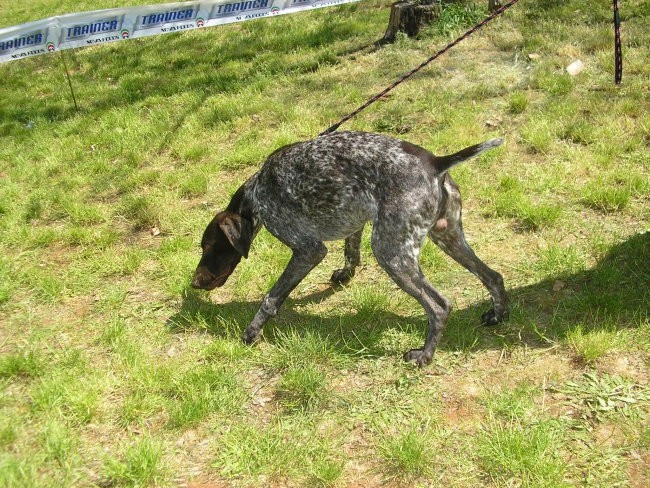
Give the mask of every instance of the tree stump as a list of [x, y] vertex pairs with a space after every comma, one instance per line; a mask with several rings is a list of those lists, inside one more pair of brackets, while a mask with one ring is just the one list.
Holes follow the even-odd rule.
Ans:
[[402, 0], [392, 4], [388, 27], [383, 38], [379, 41], [381, 44], [394, 42], [397, 32], [403, 32], [410, 37], [416, 36], [422, 28], [430, 24], [440, 16], [440, 0]]
[[500, 8], [503, 4], [502, 0], [488, 0], [488, 11], [491, 13], [495, 11]]

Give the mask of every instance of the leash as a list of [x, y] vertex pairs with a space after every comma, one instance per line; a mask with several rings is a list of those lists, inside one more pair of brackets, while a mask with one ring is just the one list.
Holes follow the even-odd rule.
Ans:
[[[467, 31], [462, 35], [416, 67], [398, 79], [384, 90], [372, 97], [366, 102], [348, 115], [344, 117], [338, 122], [319, 134], [319, 137], [328, 134], [337, 130], [340, 126], [354, 117], [381, 98], [389, 92], [425, 67], [440, 56], [452, 48], [475, 32], [502, 14], [508, 9], [516, 4], [519, 0], [512, 0], [496, 10], [482, 21]], [[620, 27], [619, 4], [618, 0], [613, 0], [615, 51], [615, 84], [620, 84], [622, 80], [622, 72], [623, 68], [620, 32]]]
[[613, 0], [614, 30], [615, 66], [615, 84], [621, 84], [623, 67], [621, 42], [620, 31], [620, 27], [619, 4], [618, 0]]
[[516, 4], [519, 0], [512, 0], [496, 10], [482, 21], [467, 31], [462, 35], [429, 58], [415, 68], [404, 75], [397, 80], [388, 87], [370, 99], [354, 111], [340, 120], [340, 121], [319, 134], [319, 137], [331, 133], [338, 129], [341, 125], [354, 117], [369, 106], [384, 96], [393, 89], [405, 81], [425, 67], [440, 56], [452, 48], [491, 21], [502, 14], [508, 9]]

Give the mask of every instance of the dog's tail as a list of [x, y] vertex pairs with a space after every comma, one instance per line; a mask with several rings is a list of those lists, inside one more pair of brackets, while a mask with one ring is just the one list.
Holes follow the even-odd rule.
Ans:
[[437, 171], [441, 174], [447, 171], [454, 166], [466, 160], [476, 156], [489, 149], [500, 146], [503, 142], [503, 139], [499, 138], [494, 138], [480, 144], [474, 145], [466, 148], [456, 153], [445, 156], [436, 156], [434, 160], [434, 165]]

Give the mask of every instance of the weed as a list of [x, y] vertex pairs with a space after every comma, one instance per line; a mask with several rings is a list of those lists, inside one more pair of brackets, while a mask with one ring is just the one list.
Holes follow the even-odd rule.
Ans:
[[388, 291], [386, 286], [381, 286], [381, 284], [376, 284], [373, 286], [367, 286], [357, 285], [349, 288], [349, 293], [351, 296], [354, 307], [360, 320], [368, 320], [377, 319], [379, 315], [389, 310], [391, 303], [391, 295]]
[[44, 450], [48, 459], [58, 462], [61, 466], [65, 464], [73, 451], [75, 447], [75, 443], [70, 431], [65, 425], [58, 421], [50, 421], [46, 426], [43, 435]]
[[124, 320], [118, 318], [114, 319], [107, 323], [104, 329], [101, 334], [100, 338], [101, 342], [115, 349], [119, 344], [119, 342], [125, 333], [126, 329], [126, 325]]
[[0, 306], [9, 301], [14, 292], [15, 288], [12, 277], [14, 273], [9, 261], [5, 259], [0, 257]]
[[483, 19], [483, 11], [473, 3], [452, 2], [450, 3], [444, 3], [437, 23], [437, 27], [440, 34], [446, 36], [453, 34], [461, 28], [474, 25]]
[[335, 486], [342, 475], [344, 470], [344, 464], [341, 460], [332, 456], [328, 456], [321, 459], [316, 459], [311, 468], [311, 475], [308, 481], [310, 486], [323, 487]]
[[25, 283], [29, 285], [36, 297], [48, 303], [55, 303], [60, 301], [66, 289], [66, 285], [63, 279], [52, 271], [45, 269], [31, 269], [26, 272], [24, 279]]
[[521, 134], [522, 139], [526, 142], [531, 151], [535, 153], [545, 154], [550, 150], [555, 140], [556, 134], [556, 128], [546, 120], [534, 119], [522, 127]]
[[605, 183], [593, 183], [583, 187], [581, 200], [586, 206], [606, 212], [613, 212], [618, 211], [627, 207], [631, 197], [631, 193], [629, 189], [609, 185]]
[[595, 131], [595, 127], [590, 123], [584, 120], [574, 120], [564, 127], [559, 136], [563, 139], [573, 143], [587, 145], [592, 143], [596, 140]]
[[559, 96], [568, 95], [573, 90], [574, 82], [570, 75], [566, 74], [560, 74], [544, 72], [540, 72], [536, 79], [536, 86], [554, 96]]
[[6, 450], [15, 442], [18, 437], [18, 434], [16, 429], [16, 425], [12, 425], [9, 418], [4, 418], [0, 423], [0, 447]]
[[427, 433], [415, 429], [411, 429], [406, 432], [383, 437], [378, 447], [378, 451], [385, 465], [385, 469], [391, 476], [399, 478], [411, 479], [421, 477], [427, 477], [432, 473], [433, 465], [432, 451], [433, 453], [431, 438]]
[[123, 454], [120, 459], [116, 458], [109, 458], [105, 463], [104, 470], [107, 484], [117, 484], [123, 486], [131, 486], [135, 487], [144, 486], [148, 486], [152, 484], [158, 483], [164, 479], [165, 473], [162, 465], [163, 449], [162, 445], [159, 441], [147, 436], [127, 446], [124, 450]]
[[503, 422], [497, 421], [488, 424], [477, 440], [478, 444], [477, 450], [481, 466], [487, 476], [494, 481], [508, 484], [517, 482], [524, 486], [567, 486], [563, 481], [563, 475], [566, 468], [562, 462], [557, 448], [561, 443], [561, 432], [557, 423], [549, 420], [542, 420], [530, 425], [524, 425], [516, 421]]
[[568, 331], [565, 340], [581, 360], [587, 363], [592, 363], [617, 347], [620, 342], [619, 336], [617, 332], [613, 330], [596, 330], [586, 331], [583, 325], [578, 325]]
[[207, 365], [194, 368], [174, 378], [171, 387], [164, 393], [175, 401], [170, 413], [170, 426], [177, 428], [189, 426], [197, 423], [211, 413], [220, 413], [230, 415], [238, 412], [242, 405], [244, 397], [236, 375], [215, 365]]
[[270, 425], [261, 428], [250, 425], [239, 425], [220, 439], [215, 465], [226, 478], [256, 479], [262, 475], [272, 483], [289, 477], [306, 480], [321, 477], [318, 484], [323, 485], [336, 482], [338, 458], [324, 434], [315, 434], [313, 426], [298, 417], [293, 422], [285, 421], [274, 421]]
[[180, 192], [181, 196], [189, 198], [195, 198], [205, 194], [208, 188], [208, 181], [207, 177], [203, 174], [197, 174], [186, 177], [181, 183], [180, 188]]
[[74, 198], [68, 196], [66, 197], [59, 197], [55, 203], [52, 213], [52, 219], [59, 220], [67, 219], [72, 223], [78, 225], [90, 225], [100, 223], [105, 219], [99, 209], [95, 206], [81, 202]]
[[[125, 428], [134, 425], [144, 425], [148, 419], [153, 417], [164, 409], [165, 403], [163, 396], [142, 390], [136, 390], [125, 398], [121, 407], [117, 413], [117, 422], [120, 427]], [[191, 422], [181, 422], [189, 417], [178, 415], [174, 420], [169, 422], [175, 425], [185, 425]], [[196, 421], [198, 417], [194, 417], [190, 419]]]
[[552, 276], [557, 278], [571, 274], [583, 269], [584, 265], [584, 258], [574, 246], [562, 246], [553, 244], [544, 249], [540, 250], [538, 260], [534, 267], [541, 273], [547, 276]]
[[331, 338], [326, 337], [307, 331], [301, 334], [293, 330], [285, 332], [279, 331], [275, 332], [276, 340], [270, 356], [267, 360], [274, 369], [283, 371], [293, 367], [299, 368], [308, 365], [326, 365], [341, 366], [347, 364], [348, 358], [337, 350], [336, 345]]
[[235, 342], [225, 339], [217, 338], [202, 352], [207, 361], [216, 363], [238, 361], [250, 356], [253, 352], [250, 347], [248, 347], [242, 342]]
[[276, 391], [279, 402], [287, 409], [301, 411], [314, 410], [323, 401], [326, 396], [326, 377], [324, 373], [312, 365], [298, 367], [292, 367], [283, 373], [279, 384]]
[[20, 377], [33, 378], [41, 375], [44, 371], [44, 361], [33, 351], [26, 351], [22, 353], [9, 354], [0, 358], [0, 378], [7, 378]]
[[640, 404], [650, 402], [650, 392], [648, 388], [633, 382], [622, 379], [621, 376], [586, 372], [579, 381], [569, 381], [555, 389], [567, 395], [569, 403], [578, 409], [582, 418], [591, 422], [600, 421], [604, 419], [619, 416], [630, 417], [638, 414]]
[[508, 109], [511, 113], [516, 114], [522, 114], [526, 109], [528, 105], [529, 101], [527, 94], [524, 92], [517, 91], [511, 94], [508, 105]]
[[522, 231], [534, 231], [555, 225], [563, 213], [560, 206], [551, 204], [533, 204], [525, 194], [522, 185], [518, 181], [511, 177], [504, 177], [500, 185], [503, 190], [494, 196], [494, 213], [498, 216], [516, 218]]
[[11, 488], [35, 488], [39, 486], [37, 482], [39, 465], [33, 460], [29, 459], [19, 459], [14, 455], [9, 454], [0, 456], [0, 486]]
[[98, 400], [97, 393], [93, 386], [87, 382], [83, 383], [66, 373], [56, 374], [43, 378], [37, 383], [32, 386], [32, 409], [36, 412], [40, 412], [50, 415], [58, 416], [76, 425], [88, 424], [94, 416], [97, 408]]
[[132, 222], [136, 229], [143, 229], [152, 227], [158, 224], [160, 216], [159, 212], [160, 210], [155, 206], [150, 198], [145, 196], [130, 196], [125, 198], [122, 207], [122, 212], [125, 218], [129, 219]]
[[521, 383], [514, 388], [499, 392], [493, 392], [488, 395], [485, 402], [489, 413], [495, 416], [506, 420], [519, 419], [523, 418], [529, 414], [534, 405], [535, 394], [537, 390], [534, 386]]

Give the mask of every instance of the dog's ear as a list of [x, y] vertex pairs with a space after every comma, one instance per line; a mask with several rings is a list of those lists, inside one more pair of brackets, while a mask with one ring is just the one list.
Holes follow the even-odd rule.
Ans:
[[223, 218], [219, 224], [219, 226], [224, 233], [230, 243], [236, 251], [246, 258], [247, 258], [253, 238], [253, 227], [252, 222], [235, 213], [231, 213]]

